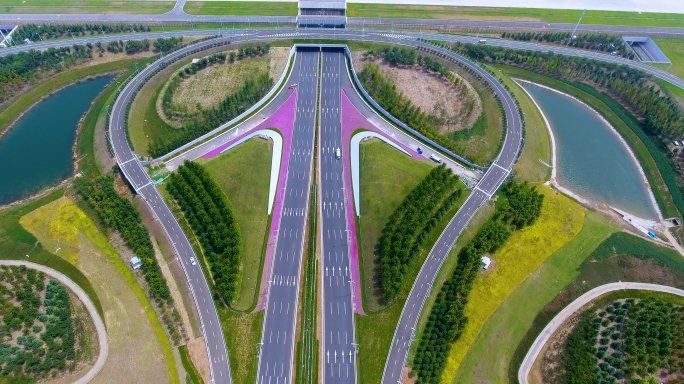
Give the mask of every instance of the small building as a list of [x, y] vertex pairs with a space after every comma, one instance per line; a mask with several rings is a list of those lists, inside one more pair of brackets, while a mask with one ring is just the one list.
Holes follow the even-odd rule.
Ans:
[[131, 265], [131, 267], [135, 270], [139, 269], [142, 265], [141, 260], [139, 257], [135, 256], [133, 256], [130, 261]]
[[481, 258], [482, 262], [482, 268], [486, 270], [490, 265], [491, 264], [491, 260], [489, 257], [485, 256]]

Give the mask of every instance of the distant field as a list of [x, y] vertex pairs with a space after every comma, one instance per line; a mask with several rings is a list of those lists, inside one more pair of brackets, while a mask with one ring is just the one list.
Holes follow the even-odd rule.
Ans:
[[184, 12], [195, 15], [222, 15], [245, 16], [296, 16], [298, 12], [297, 2], [279, 2], [235, 1], [188, 1], [185, 5]]
[[[458, 7], [452, 6], [401, 5], [351, 3], [347, 5], [347, 16], [352, 17], [435, 19], [488, 20], [560, 23], [577, 23], [582, 10], [566, 10], [527, 8]], [[587, 11], [581, 24], [645, 26], [678, 27], [684, 27], [684, 14], [649, 13], [602, 11]]]
[[74, 1], [60, 0], [0, 0], [0, 13], [11, 14], [73, 14], [78, 13], [101, 14], [161, 14], [172, 10], [175, 3], [174, 1], [117, 0], [119, 1], [104, 0], [78, 0]]

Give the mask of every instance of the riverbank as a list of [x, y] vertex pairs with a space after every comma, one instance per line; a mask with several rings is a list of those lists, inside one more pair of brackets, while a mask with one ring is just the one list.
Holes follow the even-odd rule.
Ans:
[[629, 144], [620, 134], [600, 113], [578, 98], [548, 86], [533, 82], [528, 80], [517, 78], [512, 79], [521, 86], [525, 92], [533, 101], [539, 110], [546, 125], [550, 138], [552, 149], [552, 175], [548, 183], [552, 185], [564, 193], [589, 206], [600, 209], [601, 207], [606, 205], [582, 196], [574, 191], [570, 188], [562, 185], [557, 178], [557, 170], [558, 166], [556, 141], [554, 133], [546, 116], [536, 101], [524, 87], [520, 83], [525, 83], [552, 91], [565, 97], [570, 98], [587, 108], [598, 118], [603, 122], [618, 139], [627, 151], [636, 165], [642, 180], [646, 187], [651, 204], [658, 215], [658, 221], [649, 220], [657, 223], [663, 221], [663, 215], [658, 205], [646, 174], [641, 164]]

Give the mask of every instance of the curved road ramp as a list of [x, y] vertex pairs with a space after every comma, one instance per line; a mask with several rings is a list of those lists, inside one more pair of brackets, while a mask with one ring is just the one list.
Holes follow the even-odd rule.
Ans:
[[653, 291], [667, 293], [684, 297], [684, 290], [677, 289], [672, 287], [654, 284], [627, 282], [620, 282], [603, 285], [593, 289], [581, 296], [566, 307], [551, 320], [535, 340], [526, 355], [522, 363], [518, 373], [518, 381], [522, 384], [528, 384], [528, 379], [531, 368], [541, 352], [544, 346], [550, 338], [563, 323], [574, 313], [589, 303], [600, 297], [612, 292], [626, 290], [640, 290]]

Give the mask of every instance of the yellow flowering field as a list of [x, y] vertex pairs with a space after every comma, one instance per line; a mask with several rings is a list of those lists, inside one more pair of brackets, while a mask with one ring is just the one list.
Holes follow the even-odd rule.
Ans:
[[541, 216], [534, 225], [515, 232], [499, 251], [492, 256], [494, 270], [478, 278], [475, 282], [465, 312], [469, 319], [468, 323], [461, 338], [453, 344], [441, 382], [445, 384], [451, 383], [460, 365], [468, 350], [487, 320], [510, 294], [547, 258], [577, 235], [582, 227], [584, 219], [584, 211], [576, 202], [563, 195], [558, 195], [548, 186], [538, 184], [537, 189], [545, 195]]

